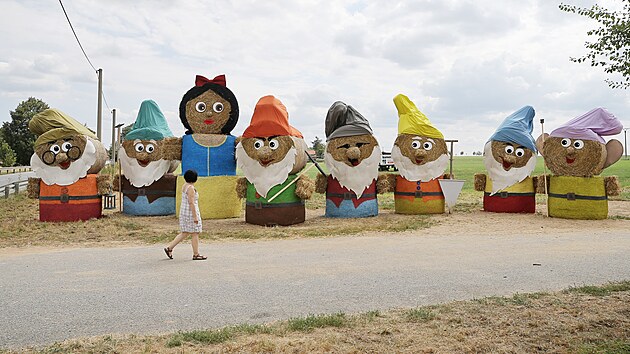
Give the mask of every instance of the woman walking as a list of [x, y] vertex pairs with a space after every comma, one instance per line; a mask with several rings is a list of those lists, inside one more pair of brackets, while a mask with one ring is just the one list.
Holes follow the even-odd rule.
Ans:
[[182, 198], [179, 217], [180, 233], [175, 238], [164, 250], [169, 259], [173, 259], [172, 253], [175, 246], [190, 235], [192, 238], [191, 240], [193, 252], [192, 260], [206, 260], [207, 257], [199, 254], [198, 246], [199, 244], [199, 234], [202, 230], [202, 223], [198, 206], [198, 192], [194, 189], [194, 184], [197, 180], [197, 172], [193, 170], [187, 170], [184, 174], [184, 178], [185, 182], [182, 188]]

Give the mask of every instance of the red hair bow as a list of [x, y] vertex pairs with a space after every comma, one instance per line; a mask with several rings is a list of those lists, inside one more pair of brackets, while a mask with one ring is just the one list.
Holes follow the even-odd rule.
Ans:
[[210, 80], [205, 77], [200, 75], [196, 75], [195, 86], [202, 86], [206, 84], [207, 83], [212, 83], [220, 85], [225, 87], [226, 85], [226, 80], [225, 75], [219, 75], [214, 78], [214, 79]]

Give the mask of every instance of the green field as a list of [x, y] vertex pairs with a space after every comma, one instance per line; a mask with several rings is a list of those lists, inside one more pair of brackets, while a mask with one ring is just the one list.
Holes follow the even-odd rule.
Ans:
[[[485, 173], [485, 169], [482, 156], [455, 156], [453, 160], [453, 172], [456, 179], [462, 179], [466, 181], [462, 190], [462, 196], [477, 194], [480, 192], [474, 192], [474, 174], [479, 173]], [[611, 199], [617, 199], [630, 200], [630, 159], [626, 160], [622, 159], [603, 171], [602, 176], [609, 176], [614, 175], [618, 177], [623, 188], [622, 196]], [[536, 168], [533, 175], [541, 175], [544, 173], [543, 164], [543, 160], [539, 155]], [[319, 173], [316, 168], [312, 168], [306, 174], [313, 179]], [[318, 164], [327, 172], [326, 166], [322, 161]]]

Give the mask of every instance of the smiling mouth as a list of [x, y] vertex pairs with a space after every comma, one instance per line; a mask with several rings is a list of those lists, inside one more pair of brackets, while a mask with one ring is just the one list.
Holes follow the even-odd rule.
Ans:
[[259, 163], [264, 167], [265, 167], [270, 164], [273, 160], [260, 160]]
[[204, 119], [204, 124], [205, 124], [209, 125], [214, 123], [215, 121], [211, 119], [206, 119], [205, 121]]
[[424, 159], [422, 158], [416, 158], [415, 160], [416, 164], [422, 164], [424, 163]]
[[139, 165], [142, 167], [146, 167], [150, 162], [149, 160], [138, 160]]
[[510, 163], [504, 160], [502, 160], [502, 165], [503, 167], [506, 171], [510, 169], [512, 165], [512, 163]]
[[349, 162], [353, 165], [351, 166], [355, 166], [359, 165], [360, 161], [357, 159], [349, 159]]
[[68, 168], [69, 168], [69, 167], [71, 163], [71, 161], [64, 161], [66, 162], [59, 163], [59, 166], [64, 170]]
[[568, 164], [572, 164], [575, 160], [575, 158], [572, 158], [566, 157], [566, 161]]

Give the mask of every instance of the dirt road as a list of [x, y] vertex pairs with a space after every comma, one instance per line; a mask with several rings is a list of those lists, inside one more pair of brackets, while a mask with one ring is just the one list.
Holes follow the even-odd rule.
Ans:
[[121, 248], [102, 248], [2, 250], [0, 260], [3, 277], [0, 288], [0, 347], [16, 347], [46, 344], [71, 338], [112, 333], [155, 333], [213, 327], [246, 322], [265, 322], [313, 313], [352, 312], [414, 306], [487, 296], [562, 289], [572, 285], [595, 284], [630, 279], [630, 233], [628, 220], [581, 221], [551, 220], [539, 216], [520, 219], [522, 227], [512, 217], [490, 214], [481, 222], [475, 213], [444, 216], [438, 226], [411, 233], [361, 235], [363, 236], [259, 241], [224, 241], [201, 245], [202, 253], [209, 256], [208, 262], [191, 261], [190, 245], [176, 247], [174, 260], [167, 260], [160, 246]]

